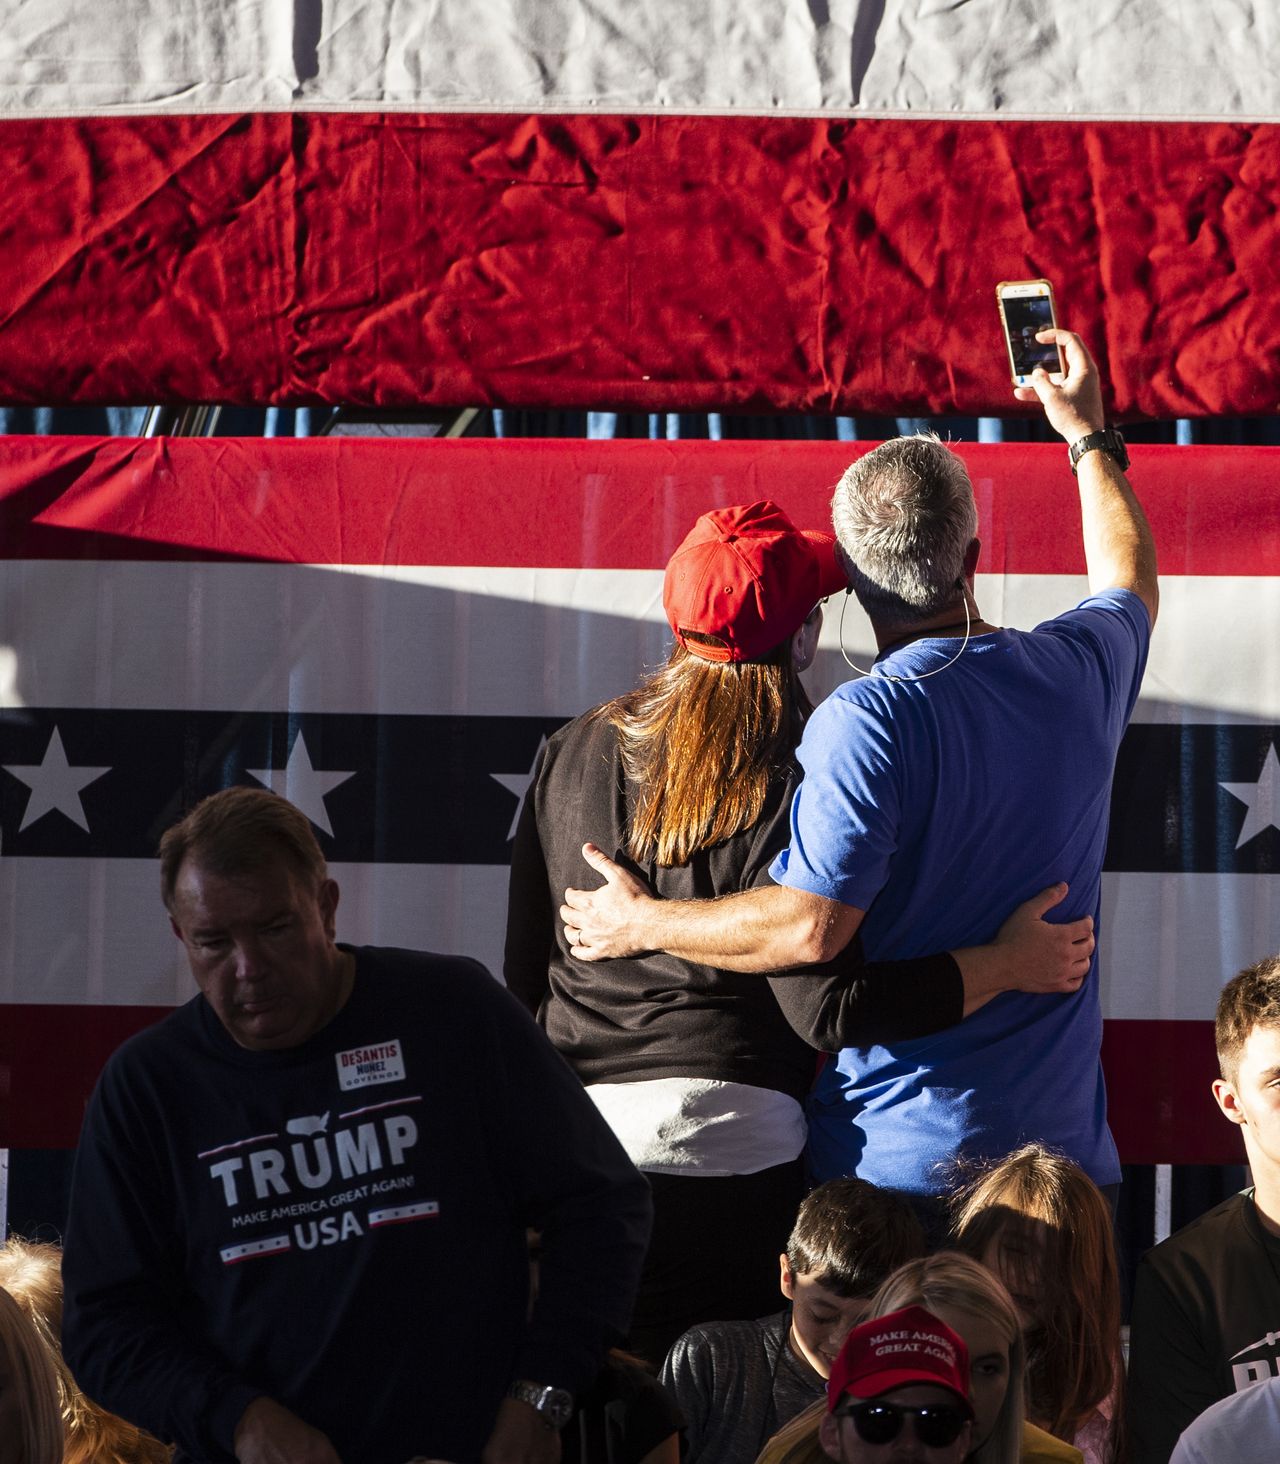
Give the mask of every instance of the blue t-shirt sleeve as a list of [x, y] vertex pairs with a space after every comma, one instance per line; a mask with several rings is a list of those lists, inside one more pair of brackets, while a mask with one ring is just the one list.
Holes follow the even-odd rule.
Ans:
[[769, 873], [777, 883], [811, 892], [865, 910], [886, 881], [889, 862], [896, 849], [901, 805], [900, 757], [891, 722], [873, 696], [866, 702], [850, 698], [847, 688], [836, 692], [817, 708], [807, 724], [798, 754], [804, 775], [791, 807], [791, 845], [776, 858]]
[[1102, 674], [1103, 706], [1107, 721], [1117, 741], [1135, 706], [1146, 665], [1151, 635], [1151, 619], [1144, 603], [1132, 590], [1114, 587], [1089, 596], [1075, 608], [1037, 627], [1035, 634], [1050, 634], [1073, 642], [1085, 656], [1095, 661]]

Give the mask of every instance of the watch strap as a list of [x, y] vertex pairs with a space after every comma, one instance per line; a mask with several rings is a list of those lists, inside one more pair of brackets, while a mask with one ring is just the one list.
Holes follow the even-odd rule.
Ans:
[[573, 1412], [573, 1397], [567, 1390], [550, 1385], [545, 1385], [525, 1380], [517, 1380], [511, 1384], [508, 1396], [531, 1406], [538, 1414], [542, 1422], [550, 1429], [559, 1430], [567, 1423]]
[[1073, 474], [1077, 473], [1078, 462], [1087, 453], [1096, 450], [1105, 451], [1115, 459], [1122, 471], [1128, 470], [1130, 460], [1123, 436], [1117, 428], [1107, 427], [1078, 439], [1069, 446], [1069, 460]]

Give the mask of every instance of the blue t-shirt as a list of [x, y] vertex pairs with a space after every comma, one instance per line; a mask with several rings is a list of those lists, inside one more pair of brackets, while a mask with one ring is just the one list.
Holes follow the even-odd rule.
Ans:
[[[1097, 918], [1115, 754], [1138, 694], [1149, 641], [1149, 614], [1129, 590], [1108, 590], [1029, 633], [1006, 630], [972, 638], [957, 662], [928, 679], [894, 682], [879, 674], [842, 686], [815, 711], [798, 752], [805, 778], [793, 802], [791, 843], [770, 868], [775, 881], [867, 910], [860, 932], [869, 960], [905, 958], [989, 941], [1016, 904], [1061, 879], [1071, 888], [1050, 919]], [[1102, 1021], [1096, 958], [1079, 992], [1061, 997], [1004, 992], [956, 1026], [928, 1037], [884, 1046], [846, 1049], [824, 1069], [810, 1101], [810, 1158], [816, 1180], [855, 1172], [872, 1182], [918, 1193], [943, 1190], [955, 1157], [995, 1158], [1033, 1139], [1061, 1148], [1101, 1185], [1119, 1180], [1118, 1158], [1107, 1125], [1099, 1056]], [[922, 639], [889, 654], [876, 671], [917, 678], [954, 656], [955, 639]]]

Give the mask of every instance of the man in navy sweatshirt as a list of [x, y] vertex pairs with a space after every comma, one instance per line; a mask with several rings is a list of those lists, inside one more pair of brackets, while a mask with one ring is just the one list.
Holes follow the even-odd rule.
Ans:
[[[574, 1391], [592, 1378], [607, 1345], [624, 1335], [650, 1220], [647, 1189], [574, 1077], [517, 1003], [474, 961], [405, 951], [338, 946], [333, 923], [339, 894], [306, 818], [279, 796], [239, 787], [212, 796], [166, 834], [161, 845], [162, 895], [201, 994], [115, 1053], [92, 1098], [78, 1150], [65, 1255], [64, 1350], [82, 1388], [109, 1409], [177, 1443], [179, 1460], [257, 1464], [402, 1464], [415, 1455], [488, 1464], [554, 1464]], [[526, 1227], [542, 1231], [541, 1287], [530, 1313]]]

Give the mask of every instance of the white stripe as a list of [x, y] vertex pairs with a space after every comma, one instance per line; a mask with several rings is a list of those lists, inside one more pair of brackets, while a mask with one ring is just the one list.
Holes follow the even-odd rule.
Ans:
[[1212, 1020], [1221, 986], [1241, 969], [1280, 950], [1280, 883], [1273, 874], [1128, 873], [1104, 875], [1100, 935], [1104, 1014], [1111, 1019], [1146, 1020]]
[[683, 0], [445, 0], [433, 5], [403, 5], [391, 0], [338, 0], [290, 5], [252, 0], [132, 0], [0, 0], [0, 114], [79, 115], [106, 112], [229, 112], [288, 109], [821, 115], [866, 114], [913, 118], [946, 117], [1267, 119], [1278, 115], [1272, 65], [1280, 37], [1275, 6], [1228, 0], [1173, 6], [1148, 0], [972, 0], [967, 4], [925, 4], [918, 0], [831, 0], [819, 8], [801, 0], [711, 0], [694, 6]]
[[400, 1207], [370, 1211], [368, 1217], [369, 1227], [375, 1227], [379, 1225], [417, 1219], [437, 1217], [439, 1213], [439, 1203], [432, 1201]]
[[644, 666], [662, 660], [670, 637], [661, 613], [661, 572], [467, 568], [367, 569], [345, 573], [298, 565], [13, 561], [0, 563], [0, 631], [15, 651], [10, 682], [0, 686], [0, 705], [197, 710], [276, 710], [404, 714], [571, 715], [632, 685]]
[[[187, 1000], [195, 988], [159, 900], [154, 860], [0, 859], [0, 1003], [168, 1005]], [[1109, 1019], [1210, 1020], [1223, 982], [1244, 966], [1280, 949], [1280, 884], [1273, 875], [1122, 873], [1104, 876], [1101, 935], [1103, 1012]], [[495, 975], [501, 974], [508, 872], [503, 866], [332, 865], [342, 892], [338, 915], [338, 938], [350, 942], [473, 955]], [[103, 918], [95, 926], [81, 915], [90, 885], [100, 890]], [[31, 918], [31, 912], [51, 912], [61, 918]]]
[[1172, 1231], [1172, 1164], [1157, 1164], [1155, 1169], [1154, 1241], [1157, 1245], [1168, 1238]]
[[223, 1249], [219, 1253], [224, 1264], [230, 1264], [250, 1258], [280, 1253], [291, 1249], [291, 1242], [288, 1235], [278, 1235]]
[[[157, 865], [154, 860], [118, 860], [0, 858], [0, 1003], [174, 1005], [187, 1000], [196, 991], [180, 944], [171, 932], [159, 897]], [[337, 936], [343, 941], [472, 955], [496, 975], [501, 974], [508, 873], [504, 866], [382, 864], [377, 866], [333, 864], [330, 869], [341, 889]], [[91, 898], [100, 914], [89, 919]]]
[[[532, 716], [569, 717], [628, 688], [665, 657], [671, 639], [661, 607], [661, 571], [442, 567], [332, 569], [299, 565], [0, 561], [0, 626], [10, 643], [0, 655], [0, 706]], [[1257, 577], [1167, 577], [1137, 722], [1274, 722], [1280, 720], [1280, 660], [1274, 654], [1272, 627], [1280, 623], [1280, 580]], [[978, 577], [977, 601], [995, 623], [1028, 628], [1076, 603], [1088, 592], [1084, 577], [1046, 575]], [[837, 650], [838, 600], [829, 604], [818, 661], [806, 681], [818, 698], [851, 676]], [[874, 653], [869, 626], [855, 602], [846, 615], [845, 648], [864, 667]]]

